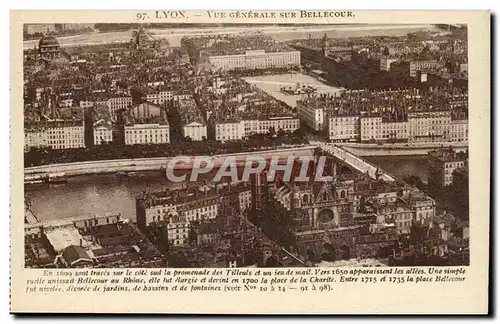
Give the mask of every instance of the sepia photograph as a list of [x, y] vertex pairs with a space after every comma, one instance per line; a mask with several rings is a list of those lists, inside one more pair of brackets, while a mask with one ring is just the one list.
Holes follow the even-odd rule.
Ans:
[[29, 268], [193, 268], [469, 266], [469, 157], [468, 32], [465, 24], [300, 24], [49, 23], [37, 24], [23, 24], [24, 178], [24, 267]]
[[488, 314], [489, 308], [490, 266], [490, 11], [242, 10], [151, 10], [11, 11], [10, 46], [11, 141], [10, 313], [214, 314], [401, 314]]

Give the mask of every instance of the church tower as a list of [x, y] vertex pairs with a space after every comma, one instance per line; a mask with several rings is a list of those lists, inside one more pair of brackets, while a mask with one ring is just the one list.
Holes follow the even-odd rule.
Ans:
[[325, 33], [322, 39], [322, 50], [324, 57], [326, 57], [328, 56], [329, 44], [329, 40], [326, 33]]

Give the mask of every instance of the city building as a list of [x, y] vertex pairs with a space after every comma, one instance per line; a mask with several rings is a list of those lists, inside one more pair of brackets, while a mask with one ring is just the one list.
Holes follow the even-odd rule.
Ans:
[[253, 134], [268, 134], [273, 129], [276, 133], [280, 130], [287, 132], [292, 132], [296, 130], [300, 127], [300, 120], [291, 116], [278, 116], [274, 117], [264, 117], [260, 119], [250, 120], [244, 120], [244, 136], [247, 137]]
[[99, 145], [112, 142], [113, 140], [113, 130], [111, 126], [109, 125], [100, 125], [98, 126], [94, 126], [93, 130], [94, 138], [94, 145]]
[[409, 141], [414, 143], [425, 142], [447, 142], [449, 135], [449, 130], [451, 122], [451, 111], [424, 111], [422, 112], [412, 112], [408, 113], [409, 133]]
[[239, 70], [269, 69], [276, 68], [283, 68], [300, 67], [300, 51], [282, 52], [266, 52], [263, 50], [253, 50], [251, 51], [246, 51], [245, 54], [210, 56], [208, 58], [209, 63], [217, 69], [226, 71]]
[[159, 90], [155, 91], [151, 91], [150, 93], [147, 93], [143, 99], [148, 102], [150, 102], [157, 105], [162, 105], [174, 99], [174, 92], [169, 90]]
[[382, 117], [376, 116], [360, 116], [360, 138], [362, 142], [375, 141], [380, 141], [382, 138], [382, 132], [381, 128], [382, 124]]
[[47, 60], [52, 60], [60, 57], [61, 51], [59, 43], [55, 37], [51, 36], [45, 36], [40, 39], [38, 46], [38, 52], [41, 58]]
[[436, 60], [431, 60], [427, 61], [411, 61], [409, 65], [409, 74], [412, 78], [417, 76], [417, 72], [431, 72], [436, 70], [442, 67], [442, 63]]
[[453, 174], [455, 170], [464, 167], [466, 160], [465, 154], [457, 153], [452, 149], [444, 148], [428, 152], [428, 162], [429, 166], [428, 170], [428, 181], [429, 187], [440, 189], [441, 188], [450, 185], [453, 181]]
[[436, 204], [434, 200], [428, 196], [423, 194], [420, 192], [410, 193], [408, 200], [411, 207], [413, 211], [413, 220], [416, 222], [422, 223], [436, 216]]
[[180, 116], [181, 122], [181, 128], [183, 137], [191, 139], [193, 141], [201, 141], [207, 138], [207, 126], [205, 120], [202, 115], [197, 106], [196, 102], [191, 98], [181, 99], [175, 100], [178, 112]]
[[245, 121], [234, 121], [228, 120], [224, 121], [216, 122], [215, 127], [215, 139], [223, 142], [231, 140], [240, 140], [244, 137]]
[[70, 24], [60, 24], [60, 29], [63, 31], [72, 31], [89, 30], [94, 28], [95, 26], [95, 24], [80, 23], [74, 23]]
[[114, 96], [110, 98], [109, 99], [107, 103], [111, 113], [115, 113], [118, 110], [122, 109], [126, 109], [132, 106], [132, 97], [127, 95], [123, 95], [125, 96]]
[[341, 142], [360, 141], [360, 120], [359, 116], [329, 116], [328, 135], [328, 140], [336, 142]]
[[81, 120], [50, 120], [48, 121], [30, 122], [25, 125], [25, 149], [29, 149], [31, 147], [50, 147], [54, 149], [64, 149], [85, 147], [84, 136], [84, 122]]
[[39, 34], [54, 33], [56, 30], [56, 25], [54, 24], [24, 24], [24, 32], [29, 35]]
[[448, 141], [455, 142], [468, 142], [468, 120], [466, 119], [459, 119], [453, 120], [453, 118], [450, 124], [449, 123]]
[[148, 102], [143, 102], [129, 108], [127, 112], [127, 121], [124, 127], [125, 145], [142, 144], [153, 144], [170, 143], [170, 128], [169, 123], [166, 117], [166, 113], [164, 109]]
[[198, 188], [184, 189], [151, 193], [147, 193], [136, 200], [137, 223], [140, 229], [142, 230], [156, 223], [162, 222], [170, 223], [173, 216], [180, 216], [177, 222], [183, 222], [182, 217], [184, 217], [186, 222], [199, 221], [209, 219], [214, 219], [218, 216], [220, 195], [214, 190], [205, 186]]
[[[26, 254], [25, 263], [27, 267], [83, 268], [90, 267], [110, 268], [123, 267], [154, 267], [165, 266], [162, 255], [130, 221], [121, 219], [120, 213], [106, 213], [94, 215], [85, 215], [61, 219], [45, 221], [25, 226]], [[34, 237], [33, 233], [35, 229], [39, 234]]]
[[170, 217], [168, 218], [167, 227], [167, 237], [169, 244], [173, 246], [177, 246], [186, 245], [188, 242], [188, 237], [190, 228], [190, 224], [186, 217], [175, 213]]
[[381, 136], [382, 140], [387, 141], [395, 140], [400, 141], [408, 141], [409, 137], [409, 123], [405, 121], [383, 121], [381, 124]]
[[150, 123], [136, 123], [134, 124], [125, 125], [124, 129], [125, 139], [125, 145], [144, 144], [153, 144], [170, 143], [170, 129], [168, 124]]
[[325, 129], [325, 110], [326, 106], [319, 99], [313, 98], [308, 99], [300, 100], [297, 101], [297, 113], [300, 120], [307, 126], [315, 131], [321, 131]]
[[380, 70], [383, 71], [390, 71], [391, 69], [391, 65], [393, 62], [397, 62], [398, 60], [397, 58], [383, 57], [380, 60]]

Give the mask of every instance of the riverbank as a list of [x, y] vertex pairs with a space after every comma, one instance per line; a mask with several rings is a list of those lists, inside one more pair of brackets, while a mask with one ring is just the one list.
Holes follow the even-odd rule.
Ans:
[[[153, 171], [164, 169], [173, 157], [162, 157], [160, 158], [125, 159], [121, 160], [107, 160], [79, 162], [45, 165], [25, 168], [24, 173], [25, 181], [32, 181], [43, 178], [51, 174], [64, 174], [66, 177], [93, 174], [101, 174], [123, 172], [130, 172]], [[316, 147], [308, 145], [308, 146], [251, 152], [247, 152], [231, 154], [223, 154], [214, 156], [217, 161], [221, 161], [224, 157], [235, 156], [237, 162], [245, 161], [246, 157], [250, 155], [257, 155], [269, 158], [273, 156], [286, 157], [293, 155], [299, 156], [304, 155], [311, 155]], [[188, 168], [191, 166], [186, 164], [184, 167]]]
[[338, 146], [343, 148], [355, 155], [364, 157], [369, 156], [422, 156], [427, 155], [429, 151], [444, 147], [451, 147], [458, 152], [460, 151], [465, 152], [468, 147], [468, 142], [444, 142], [442, 143], [419, 143], [397, 144], [377, 144], [355, 143], [339, 143]]

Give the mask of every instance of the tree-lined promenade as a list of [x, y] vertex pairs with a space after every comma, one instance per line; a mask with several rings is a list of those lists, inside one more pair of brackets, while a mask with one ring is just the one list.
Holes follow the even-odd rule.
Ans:
[[251, 136], [248, 140], [244, 141], [240, 140], [223, 143], [211, 140], [201, 141], [182, 142], [167, 144], [151, 144], [123, 145], [107, 144], [86, 148], [74, 148], [59, 150], [48, 148], [33, 148], [24, 154], [25, 167], [29, 167], [54, 164], [59, 163], [67, 163], [89, 161], [128, 159], [166, 157], [182, 155], [209, 155], [228, 154], [246, 152], [251, 152], [269, 149], [279, 149], [299, 145], [308, 144], [308, 142], [302, 135], [297, 132], [290, 134], [280, 134], [275, 136], [259, 134]]

